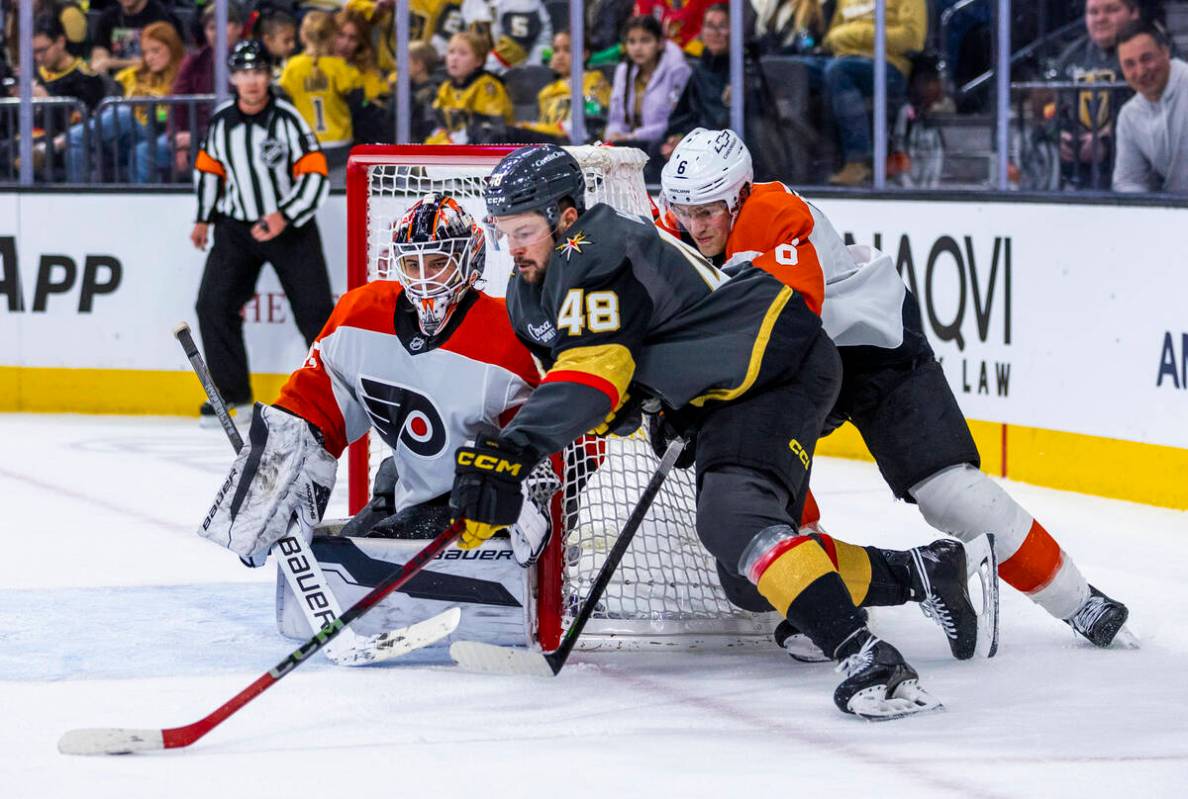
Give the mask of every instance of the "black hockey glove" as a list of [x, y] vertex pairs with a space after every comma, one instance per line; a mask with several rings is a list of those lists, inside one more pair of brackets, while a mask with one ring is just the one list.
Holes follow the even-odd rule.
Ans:
[[537, 459], [534, 455], [491, 437], [478, 439], [473, 447], [459, 447], [455, 457], [455, 478], [450, 500], [453, 519], [464, 518], [465, 528], [460, 538], [460, 547], [464, 549], [475, 548], [497, 532], [515, 523], [520, 515], [523, 499], [522, 484]]
[[662, 410], [648, 416], [648, 425], [649, 441], [653, 450], [658, 458], [663, 458], [669, 443], [673, 440], [683, 435], [687, 443], [674, 464], [677, 468], [686, 469], [694, 465], [696, 449], [696, 426], [690, 426], [684, 430], [679, 429], [673, 422], [667, 411]]

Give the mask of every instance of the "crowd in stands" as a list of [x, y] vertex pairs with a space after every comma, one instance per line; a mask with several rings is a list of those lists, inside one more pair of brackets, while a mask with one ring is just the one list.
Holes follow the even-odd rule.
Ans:
[[[410, 0], [411, 133], [414, 141], [434, 144], [572, 142], [570, 73], [581, 64], [586, 138], [639, 147], [652, 156], [647, 174], [653, 180], [681, 137], [697, 127], [726, 128], [731, 121], [730, 3], [711, 0], [587, 0], [584, 42], [570, 41], [566, 0]], [[1011, 180], [1019, 189], [1182, 192], [1188, 183], [1188, 163], [1179, 157], [1184, 63], [1175, 56], [1175, 41], [1164, 26], [1171, 0], [1041, 0], [1014, 4], [1012, 81], [1025, 83], [1012, 92]], [[214, 106], [210, 100], [181, 97], [214, 94], [214, 0], [33, 0], [34, 96], [71, 98], [78, 102], [36, 109], [38, 177], [79, 182], [115, 180], [140, 183], [189, 181], [195, 148]], [[870, 0], [733, 0], [744, 3], [745, 126], [760, 177], [849, 186], [870, 185], [874, 168], [874, 3]], [[228, 3], [228, 46], [246, 36], [260, 39], [274, 63], [274, 90], [290, 100], [314, 130], [332, 166], [342, 164], [355, 143], [395, 141], [395, 0], [256, 0]], [[946, 154], [956, 146], [943, 132], [956, 118], [991, 129], [990, 3], [961, 4], [955, 0], [886, 0], [888, 177], [901, 186], [941, 185]], [[10, 95], [16, 94], [17, 0], [0, 0], [4, 24], [3, 76]], [[14, 111], [0, 117], [0, 181], [15, 175]]]

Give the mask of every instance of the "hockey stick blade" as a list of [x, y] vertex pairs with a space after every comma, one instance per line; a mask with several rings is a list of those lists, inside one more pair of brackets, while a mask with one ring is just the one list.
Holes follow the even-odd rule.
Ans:
[[452, 659], [465, 670], [484, 673], [510, 675], [555, 676], [561, 668], [548, 655], [533, 651], [500, 646], [474, 641], [458, 641], [451, 644], [449, 652]]
[[349, 647], [338, 649], [335, 662], [339, 665], [354, 666], [374, 664], [404, 655], [432, 644], [451, 634], [458, 626], [461, 616], [461, 608], [453, 607], [431, 618], [400, 629], [391, 630], [369, 637], [356, 636], [355, 642]]
[[68, 755], [106, 755], [127, 754], [138, 752], [164, 750], [163, 730], [112, 728], [75, 729], [64, 734], [58, 743], [58, 752]]
[[964, 544], [967, 568], [967, 580], [977, 579], [981, 589], [981, 607], [978, 614], [978, 636], [975, 650], [978, 655], [988, 658], [994, 657], [998, 650], [999, 627], [999, 595], [998, 562], [993, 546], [994, 542], [994, 534], [984, 534]]

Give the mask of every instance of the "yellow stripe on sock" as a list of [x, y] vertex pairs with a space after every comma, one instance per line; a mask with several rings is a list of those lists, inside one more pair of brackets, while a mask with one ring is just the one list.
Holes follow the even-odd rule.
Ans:
[[872, 569], [869, 556], [864, 548], [846, 543], [835, 538], [834, 542], [838, 565], [838, 570], [851, 596], [853, 602], [856, 607], [861, 605], [868, 593], [872, 577]]
[[809, 585], [822, 576], [835, 571], [834, 566], [822, 548], [815, 541], [809, 540], [790, 549], [774, 561], [761, 575], [757, 585], [758, 590], [780, 614], [786, 616], [790, 605]]

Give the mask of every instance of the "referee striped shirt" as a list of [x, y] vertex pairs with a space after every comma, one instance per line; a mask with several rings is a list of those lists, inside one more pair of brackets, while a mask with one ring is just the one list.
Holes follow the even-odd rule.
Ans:
[[234, 98], [215, 109], [204, 141], [195, 161], [195, 183], [198, 200], [197, 222], [210, 223], [218, 215], [253, 224], [272, 212], [280, 211], [291, 226], [300, 226], [311, 219], [328, 194], [327, 163], [314, 134], [296, 109], [273, 95], [263, 110], [254, 115], [242, 114]]

